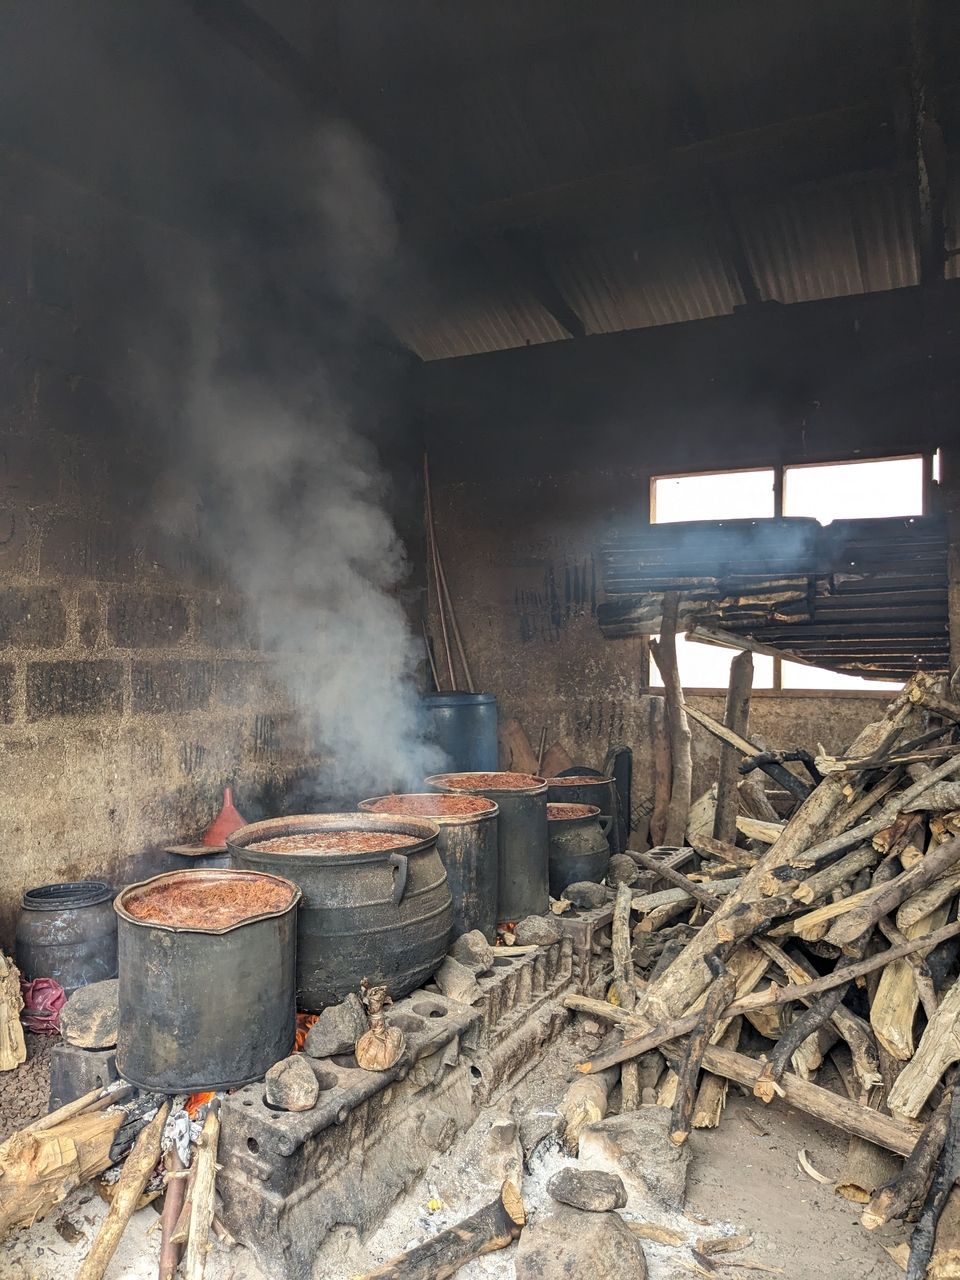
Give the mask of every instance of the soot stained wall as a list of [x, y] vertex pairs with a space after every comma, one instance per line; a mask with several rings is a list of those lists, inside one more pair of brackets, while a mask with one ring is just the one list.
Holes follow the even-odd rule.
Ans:
[[[4, 243], [0, 340], [0, 688], [0, 946], [9, 947], [20, 893], [29, 885], [98, 876], [114, 882], [164, 869], [158, 846], [196, 837], [217, 811], [222, 787], [233, 782], [239, 807], [251, 817], [275, 810], [279, 799], [315, 763], [281, 692], [272, 684], [255, 617], [179, 518], [174, 528], [155, 501], [160, 423], [144, 398], [137, 348], [155, 342], [164, 311], [148, 297], [148, 276], [195, 250], [171, 232], [139, 222], [46, 174], [20, 168], [2, 175], [20, 194], [20, 211], [8, 206], [0, 222]], [[180, 499], [191, 495], [191, 476], [182, 474], [170, 492]], [[69, 207], [68, 224], [56, 215]]]

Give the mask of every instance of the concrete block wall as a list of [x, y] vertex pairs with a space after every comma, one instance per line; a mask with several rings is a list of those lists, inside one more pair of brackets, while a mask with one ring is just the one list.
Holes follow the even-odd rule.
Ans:
[[[163, 510], [151, 500], [159, 464], [152, 440], [156, 427], [135, 380], [138, 344], [161, 314], [146, 296], [149, 273], [186, 251], [173, 232], [136, 222], [48, 174], [2, 169], [0, 187], [11, 194], [0, 220], [5, 247], [0, 278], [0, 947], [8, 949], [22, 889], [51, 881], [98, 877], [117, 882], [161, 869], [160, 846], [196, 837], [217, 812], [224, 784], [233, 783], [239, 808], [253, 818], [276, 810], [281, 797], [312, 768], [313, 758], [262, 648], [256, 616], [231, 590], [225, 574], [202, 553], [196, 536], [166, 527]], [[190, 477], [184, 475], [179, 490], [190, 497]]]

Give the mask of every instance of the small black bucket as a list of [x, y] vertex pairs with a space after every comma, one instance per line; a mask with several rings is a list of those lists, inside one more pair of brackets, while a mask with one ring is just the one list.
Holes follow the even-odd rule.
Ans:
[[117, 924], [112, 905], [113, 889], [105, 882], [88, 881], [53, 884], [29, 889], [22, 896], [21, 909], [16, 928], [15, 956], [17, 966], [26, 982], [41, 977], [52, 978], [62, 986], [68, 995], [82, 986], [117, 976]]

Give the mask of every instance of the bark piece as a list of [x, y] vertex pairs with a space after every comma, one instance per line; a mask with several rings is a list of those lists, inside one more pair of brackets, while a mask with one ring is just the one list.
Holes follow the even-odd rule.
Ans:
[[20, 1017], [23, 1002], [20, 986], [20, 974], [14, 963], [0, 952], [0, 1071], [11, 1070], [26, 1061], [25, 1039]]
[[446, 1280], [472, 1259], [507, 1247], [520, 1235], [525, 1223], [525, 1214], [520, 1191], [508, 1179], [495, 1199], [453, 1227], [439, 1233], [419, 1246], [355, 1280]]

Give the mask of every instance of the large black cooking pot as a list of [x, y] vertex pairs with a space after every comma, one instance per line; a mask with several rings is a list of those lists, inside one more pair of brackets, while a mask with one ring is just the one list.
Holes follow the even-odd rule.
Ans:
[[[184, 1093], [237, 1087], [262, 1077], [271, 1065], [291, 1052], [295, 1035], [295, 981], [296, 909], [301, 896], [296, 885], [278, 877], [229, 870], [199, 869], [166, 873], [123, 889], [115, 903], [119, 942], [119, 1024], [117, 1064], [121, 1076], [141, 1088], [166, 1093]], [[168, 924], [138, 916], [153, 894], [183, 891], [200, 896], [204, 923], [176, 923], [175, 909]], [[232, 887], [245, 888], [240, 882], [275, 893], [276, 903], [223, 927], [216, 927], [213, 904], [230, 900]]]
[[[453, 925], [452, 896], [437, 848], [439, 829], [435, 823], [421, 819], [338, 813], [278, 818], [248, 825], [229, 835], [227, 844], [233, 866], [284, 875], [300, 886], [304, 897], [298, 920], [297, 988], [300, 1008], [316, 1011], [341, 1000], [366, 978], [373, 984], [385, 984], [395, 1000], [426, 982], [438, 968], [448, 949]], [[312, 850], [306, 845], [277, 851], [250, 847], [284, 837], [307, 837], [315, 833], [350, 835], [355, 832], [397, 834], [395, 846], [362, 853], [345, 849]], [[403, 844], [403, 837], [414, 837], [413, 843]]]

